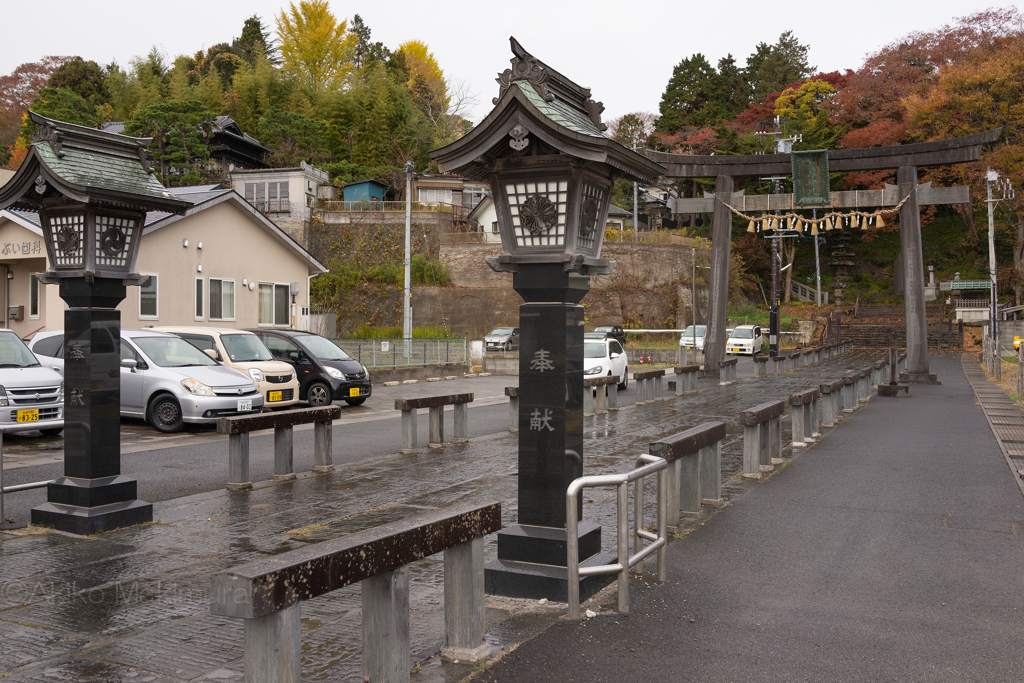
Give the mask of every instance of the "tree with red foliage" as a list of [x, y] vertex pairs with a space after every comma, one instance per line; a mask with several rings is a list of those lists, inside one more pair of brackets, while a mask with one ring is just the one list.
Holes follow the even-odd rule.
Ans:
[[38, 62], [26, 63], [19, 66], [10, 74], [0, 77], [0, 145], [11, 150], [19, 134], [23, 116], [37, 96], [39, 90], [45, 87], [52, 73], [71, 58], [59, 56], [47, 56]]

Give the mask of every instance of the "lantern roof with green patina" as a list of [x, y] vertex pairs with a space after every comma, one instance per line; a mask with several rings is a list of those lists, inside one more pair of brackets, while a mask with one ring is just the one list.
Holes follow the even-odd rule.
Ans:
[[576, 161], [607, 165], [615, 176], [652, 184], [665, 172], [665, 168], [608, 137], [605, 133], [608, 126], [601, 121], [603, 103], [592, 100], [590, 89], [577, 84], [526, 51], [514, 38], [510, 38], [513, 57], [510, 68], [498, 75], [499, 95], [492, 100], [494, 108], [483, 121], [461, 139], [430, 153], [442, 171], [458, 173], [471, 178], [486, 180], [495, 161], [502, 157], [520, 157], [561, 155]]
[[191, 204], [176, 197], [160, 184], [153, 172], [148, 146], [152, 139], [130, 137], [54, 120], [29, 111], [30, 119], [39, 126], [26, 158], [12, 178], [0, 188], [0, 209], [13, 208], [36, 210], [55, 203], [68, 201], [96, 205], [103, 205], [147, 211], [162, 211], [174, 214], [184, 214]]

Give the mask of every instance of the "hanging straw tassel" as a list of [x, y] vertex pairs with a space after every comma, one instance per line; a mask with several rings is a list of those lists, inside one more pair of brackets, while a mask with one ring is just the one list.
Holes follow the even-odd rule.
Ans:
[[816, 221], [811, 223], [811, 235], [816, 237], [819, 233], [819, 223], [820, 222]]
[[755, 226], [755, 222], [752, 218], [748, 225], [747, 232], [750, 233], [755, 233], [756, 231]]
[[885, 227], [885, 223], [883, 219], [883, 217], [881, 213], [877, 213], [879, 214], [876, 214], [876, 227], [880, 228]]
[[826, 216], [824, 220], [824, 226], [826, 231], [829, 231], [833, 230], [833, 218]]
[[864, 230], [868, 230], [869, 226], [869, 216], [865, 215], [861, 217], [861, 229]]

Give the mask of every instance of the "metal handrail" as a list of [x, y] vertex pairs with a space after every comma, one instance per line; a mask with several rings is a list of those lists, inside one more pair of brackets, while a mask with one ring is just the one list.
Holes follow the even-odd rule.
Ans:
[[5, 524], [4, 495], [9, 493], [45, 487], [55, 480], [49, 480], [4, 487], [3, 482], [4, 478], [3, 465], [3, 434], [9, 432], [26, 431], [26, 425], [31, 424], [31, 429], [48, 429], [58, 427], [64, 427], [64, 420], [48, 420], [32, 423], [20, 423], [4, 425], [0, 425], [0, 528]]
[[[579, 584], [581, 577], [609, 574], [618, 574], [618, 612], [629, 613], [629, 569], [658, 551], [658, 581], [667, 580], [665, 548], [667, 544], [667, 460], [645, 453], [636, 462], [644, 465], [624, 474], [610, 475], [596, 475], [577, 478], [568, 487], [566, 497], [568, 596], [569, 618], [580, 619]], [[584, 567], [579, 566], [578, 518], [576, 514], [578, 495], [583, 488], [617, 486], [617, 563]], [[643, 529], [643, 487], [645, 477], [656, 472], [658, 480], [657, 509], [657, 535]], [[638, 482], [634, 491], [635, 510], [634, 517], [635, 555], [629, 555], [628, 530], [628, 486], [629, 482]], [[644, 549], [642, 542], [646, 539], [653, 542]]]

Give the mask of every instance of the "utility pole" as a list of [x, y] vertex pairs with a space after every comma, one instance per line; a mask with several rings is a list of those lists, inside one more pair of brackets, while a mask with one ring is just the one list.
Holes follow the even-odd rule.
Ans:
[[[997, 271], [994, 234], [994, 208], [998, 202], [1015, 198], [1015, 191], [1008, 178], [1000, 178], [999, 173], [987, 167], [986, 179], [988, 218], [988, 229], [990, 272], [990, 324], [989, 328], [993, 351], [993, 370], [996, 381], [1001, 381], [1001, 367], [1002, 363], [999, 342], [997, 322]], [[996, 198], [993, 190], [998, 186], [1001, 196]]]
[[[816, 268], [816, 307], [821, 307], [822, 303], [820, 266], [819, 253], [819, 235], [814, 235], [815, 258]], [[817, 209], [813, 209], [812, 220], [816, 221]]]
[[[411, 281], [411, 181], [415, 163], [410, 159], [405, 165], [406, 181], [406, 204], [405, 229], [404, 275], [403, 310], [403, 338], [407, 340], [412, 339]], [[408, 352], [408, 342], [405, 350]]]
[[772, 251], [771, 255], [772, 265], [772, 274], [770, 308], [770, 317], [769, 356], [773, 358], [777, 357], [779, 349], [779, 332], [780, 274], [781, 256], [780, 252], [781, 242], [780, 229], [777, 229], [772, 238]]
[[638, 233], [638, 183], [634, 181], [633, 186], [633, 221], [634, 233]]
[[696, 344], [696, 307], [697, 303], [696, 299], [695, 276], [695, 257], [696, 251], [694, 247], [691, 254], [691, 300], [692, 316], [691, 325], [693, 337], [692, 338], [692, 344], [695, 360], [697, 351]]

